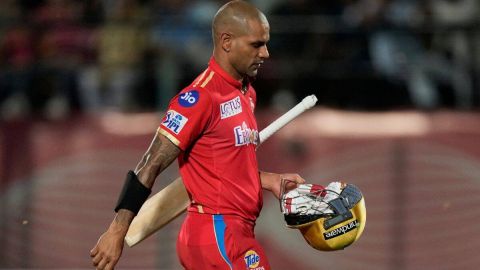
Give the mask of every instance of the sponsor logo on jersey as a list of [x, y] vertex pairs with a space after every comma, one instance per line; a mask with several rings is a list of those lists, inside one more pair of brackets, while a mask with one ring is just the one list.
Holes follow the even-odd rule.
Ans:
[[239, 96], [236, 97], [226, 102], [220, 104], [220, 107], [221, 119], [224, 119], [238, 114], [242, 112], [242, 108], [240, 98]]
[[183, 128], [187, 122], [188, 118], [177, 112], [173, 110], [169, 110], [166, 114], [162, 124], [164, 126], [176, 134], [180, 134], [179, 133]]
[[179, 104], [184, 107], [191, 107], [195, 105], [198, 101], [200, 96], [199, 97], [199, 92], [196, 90], [191, 90], [179, 95], [178, 100]]
[[254, 250], [250, 250], [246, 252], [244, 258], [246, 265], [248, 269], [257, 270], [264, 270], [264, 267], [262, 266], [258, 267], [260, 263], [260, 257]]
[[355, 220], [351, 222], [350, 223], [335, 229], [334, 230], [323, 233], [325, 241], [326, 240], [331, 239], [337, 237], [346, 233], [356, 228], [360, 225], [358, 221], [356, 220]]
[[255, 105], [253, 101], [252, 97], [249, 97], [251, 109], [253, 113], [255, 109]]
[[252, 144], [257, 145], [259, 144], [259, 134], [258, 130], [250, 129], [245, 122], [243, 122], [241, 126], [238, 126], [234, 127], [235, 143], [236, 146], [240, 146]]

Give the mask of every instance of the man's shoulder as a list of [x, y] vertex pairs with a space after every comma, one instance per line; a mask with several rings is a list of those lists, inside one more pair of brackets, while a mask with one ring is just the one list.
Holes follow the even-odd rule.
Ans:
[[175, 97], [180, 105], [184, 107], [192, 107], [198, 103], [204, 106], [212, 105], [213, 99], [209, 89], [191, 84], [180, 91], [176, 97]]
[[195, 87], [207, 89], [212, 88], [212, 83], [210, 83], [216, 79], [214, 75], [215, 75], [215, 71], [211, 68], [209, 67], [197, 76], [194, 80], [189, 86], [190, 87]]

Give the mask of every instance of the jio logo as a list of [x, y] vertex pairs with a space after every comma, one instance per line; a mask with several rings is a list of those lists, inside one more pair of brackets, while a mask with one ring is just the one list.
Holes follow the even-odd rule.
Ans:
[[184, 107], [190, 107], [194, 105], [198, 102], [199, 98], [199, 94], [197, 90], [190, 90], [192, 91], [188, 91], [180, 95], [178, 99], [180, 105]]

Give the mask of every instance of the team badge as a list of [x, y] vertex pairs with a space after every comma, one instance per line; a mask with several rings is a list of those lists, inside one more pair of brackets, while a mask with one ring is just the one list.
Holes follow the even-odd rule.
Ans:
[[173, 110], [169, 110], [166, 114], [164, 119], [161, 124], [176, 134], [180, 134], [179, 133], [183, 128], [187, 122], [188, 118], [177, 112]]
[[195, 105], [198, 101], [200, 97], [199, 92], [196, 90], [191, 90], [179, 95], [178, 100], [179, 104], [184, 107], [191, 107]]
[[224, 119], [238, 114], [242, 112], [242, 108], [240, 98], [239, 96], [236, 97], [230, 100], [220, 104], [220, 107], [221, 119]]
[[255, 105], [253, 101], [252, 97], [249, 97], [251, 109], [253, 113], [255, 109]]
[[258, 267], [260, 263], [260, 257], [254, 250], [250, 250], [246, 252], [244, 258], [246, 265], [248, 269], [252, 269], [259, 270], [264, 269], [264, 267]]

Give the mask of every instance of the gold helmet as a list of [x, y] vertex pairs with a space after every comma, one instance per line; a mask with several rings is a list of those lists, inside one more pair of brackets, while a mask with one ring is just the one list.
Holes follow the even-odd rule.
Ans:
[[331, 251], [343, 249], [356, 241], [361, 235], [365, 227], [366, 219], [366, 211], [364, 198], [359, 188], [352, 184], [348, 184], [340, 182], [332, 182], [325, 189], [322, 185], [307, 184], [303, 184], [292, 190], [285, 192], [285, 188], [288, 181], [283, 182], [280, 200], [281, 208], [283, 213], [288, 227], [298, 229], [310, 246], [318, 250], [325, 251]]

